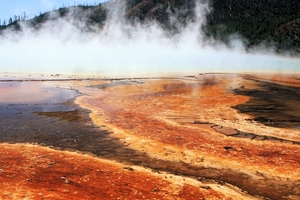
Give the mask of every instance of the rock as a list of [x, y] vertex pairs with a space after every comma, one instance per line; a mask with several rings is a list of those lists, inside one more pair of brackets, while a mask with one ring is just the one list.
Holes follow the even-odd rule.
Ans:
[[232, 128], [220, 126], [216, 126], [211, 128], [215, 129], [214, 130], [227, 136], [234, 136], [239, 134], [237, 130]]
[[209, 186], [200, 186], [200, 188], [207, 189], [211, 189], [211, 187]]
[[224, 149], [227, 150], [234, 150], [235, 152], [236, 149], [230, 146], [225, 146]]
[[207, 121], [201, 121], [197, 120], [193, 122], [195, 123], [193, 124], [209, 124], [209, 122]]
[[264, 136], [261, 136], [257, 135], [255, 138], [252, 139], [257, 140], [265, 140], [268, 139]]
[[129, 171], [134, 171], [134, 169], [130, 167], [123, 167], [123, 169], [125, 169]]

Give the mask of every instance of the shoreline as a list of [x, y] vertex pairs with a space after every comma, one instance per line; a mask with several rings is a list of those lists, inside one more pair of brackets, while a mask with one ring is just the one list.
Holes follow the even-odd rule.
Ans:
[[[87, 105], [83, 106], [86, 108], [92, 110], [91, 117], [95, 123], [104, 124], [110, 127], [113, 132], [112, 136], [114, 136], [117, 138], [123, 138], [122, 140], [127, 143], [129, 143], [129, 147], [136, 149], [140, 149], [140, 151], [144, 151], [154, 155], [150, 156], [154, 159], [158, 158], [163, 160], [167, 160], [171, 162], [180, 160], [184, 160], [188, 163], [192, 163], [192, 158], [194, 153], [191, 153], [196, 151], [189, 148], [187, 149], [185, 148], [183, 149], [179, 146], [175, 147], [164, 142], [160, 144], [160, 142], [156, 140], [149, 139], [144, 136], [140, 136], [135, 133], [134, 129], [130, 131], [132, 133], [128, 133], [128, 128], [118, 125], [120, 122], [122, 125], [122, 120], [114, 121], [116, 120], [109, 121], [109, 115], [105, 109], [109, 110], [114, 113], [119, 112], [118, 109], [120, 109], [122, 115], [122, 109], [117, 107], [120, 107], [115, 103], [119, 100], [115, 99], [110, 100], [110, 98], [115, 98], [112, 94], [112, 96], [109, 95], [110, 90], [114, 92], [114, 93], [118, 93], [117, 87], [113, 89], [109, 88], [106, 88], [106, 93], [102, 96], [97, 97], [102, 103], [106, 104], [102, 106], [96, 103], [93, 105], [96, 110], [93, 110], [93, 107], [86, 107]], [[226, 159], [221, 161], [221, 160], [217, 161], [218, 165], [213, 161], [215, 157], [210, 155], [206, 151], [207, 155], [203, 157], [205, 162], [201, 161], [201, 163], [196, 164], [197, 162], [192, 165], [195, 166], [208, 166], [212, 167], [211, 170], [215, 167], [212, 166], [215, 166], [218, 171], [221, 172], [219, 164], [222, 163], [222, 165], [228, 165], [229, 168], [235, 168], [237, 163], [234, 161], [230, 161], [232, 164], [227, 163]], [[250, 151], [255, 146], [264, 144], [269, 146], [266, 148], [271, 148], [272, 144], [276, 143], [276, 146], [280, 145], [282, 147], [286, 148], [286, 147], [294, 149], [298, 149], [298, 147], [293, 147], [288, 144], [279, 144], [274, 141], [267, 142], [261, 141], [254, 141], [250, 140], [249, 142], [254, 146], [249, 148]], [[251, 181], [251, 176], [255, 177], [259, 176], [256, 173], [254, 162], [249, 164], [244, 164], [241, 166], [245, 167], [247, 165], [246, 169], [243, 170], [246, 173], [244, 175], [248, 174]], [[239, 151], [242, 152], [245, 150], [245, 147], [241, 149], [236, 148], [234, 144], [237, 139], [230, 139], [233, 146], [229, 145], [224, 147], [225, 151], [232, 151], [236, 155]], [[268, 166], [264, 171], [262, 176], [270, 180], [274, 174], [274, 170], [268, 172]], [[91, 97], [87, 97], [86, 102], [80, 102], [82, 106], [82, 104], [91, 103], [92, 101]], [[124, 99], [126, 97], [126, 93], [122, 92], [118, 98]], [[211, 134], [213, 133], [205, 128], [200, 128], [201, 131], [207, 131]], [[296, 175], [295, 173], [288, 175], [289, 180]], [[282, 172], [277, 171], [276, 176], [281, 176]], [[109, 99], [107, 101], [115, 104], [109, 105], [107, 104], [106, 99]], [[249, 166], [254, 165], [254, 169], [247, 169]], [[132, 86], [119, 86], [120, 88], [129, 87], [134, 87]], [[124, 123], [133, 123], [136, 127], [136, 122], [131, 122], [127, 121], [129, 122]], [[289, 181], [284, 181], [283, 180], [284, 184], [289, 184]], [[135, 117], [140, 116], [136, 112], [134, 115]], [[259, 185], [259, 182], [255, 182], [253, 185]], [[184, 151], [185, 156], [180, 156]], [[158, 148], [158, 146], [164, 146], [164, 148]], [[165, 120], [163, 116], [163, 118], [157, 120]], [[261, 130], [266, 130], [263, 126]], [[189, 153], [190, 152], [191, 157], [187, 156]], [[164, 154], [169, 154], [166, 158]], [[258, 163], [264, 160], [259, 161], [254, 161]], [[97, 108], [104, 109], [101, 111]], [[163, 126], [168, 127], [168, 124]], [[135, 112], [133, 109], [131, 112]], [[185, 125], [182, 122], [181, 125]], [[244, 140], [240, 140], [243, 141], [249, 143]], [[167, 152], [173, 152], [170, 154]], [[220, 178], [224, 180], [224, 178], [220, 177]], [[271, 195], [271, 189], [269, 193]], [[261, 163], [259, 166], [262, 167]], [[126, 121], [125, 118], [122, 119]], [[240, 170], [242, 168], [237, 168]], [[245, 191], [246, 189], [242, 187]], [[132, 95], [134, 96], [134, 92]], [[181, 170], [182, 172], [185, 170]], [[269, 184], [271, 185], [271, 181]], [[176, 121], [175, 127], [177, 122]], [[190, 126], [189, 124], [186, 125]], [[161, 153], [158, 152], [161, 151]], [[245, 123], [248, 124], [250, 123]], [[238, 144], [241, 145], [243, 144]], [[259, 150], [260, 151], [263, 149]], [[199, 168], [198, 171], [199, 173]]]
[[[253, 140], [229, 137], [213, 129], [209, 123], [214, 123], [223, 129], [231, 129], [244, 131], [248, 130], [260, 135], [265, 134], [271, 136], [276, 135], [285, 138], [299, 138], [295, 136], [283, 136], [288, 132], [293, 134], [293, 131], [281, 129], [281, 133], [275, 133], [279, 129], [248, 121], [249, 117], [234, 110], [231, 106], [249, 101], [248, 97], [228, 92], [229, 88], [238, 88], [245, 84], [242, 76], [222, 75], [218, 76], [214, 74], [207, 76], [200, 75], [171, 79], [137, 79], [143, 81], [143, 84], [134, 83], [130, 84], [117, 84], [112, 87], [101, 87], [111, 81], [105, 80], [84, 80], [61, 83], [65, 89], [74, 90], [81, 94], [72, 100], [78, 107], [72, 111], [41, 112], [34, 114], [32, 120], [40, 119], [40, 127], [45, 127], [46, 134], [44, 139], [37, 135], [35, 127], [32, 131], [34, 138], [40, 138], [39, 145], [53, 146], [59, 152], [79, 151], [83, 157], [88, 154], [96, 159], [110, 160], [112, 164], [116, 162], [130, 172], [140, 167], [153, 174], [168, 173], [162, 179], [171, 180], [169, 176], [177, 176], [182, 179], [190, 176], [200, 192], [209, 191], [224, 195], [228, 194], [228, 188], [239, 187], [234, 189], [236, 197], [241, 199], [245, 196], [255, 200], [258, 196], [272, 198], [284, 197], [284, 188], [296, 196], [300, 194], [293, 184], [297, 184], [298, 172], [296, 168], [300, 149], [297, 145], [273, 141]], [[56, 145], [48, 145], [50, 135], [56, 138]], [[284, 150], [284, 154], [276, 151], [277, 147]], [[278, 191], [274, 192], [272, 185], [276, 185]], [[197, 124], [196, 121], [206, 122], [209, 124]], [[64, 127], [66, 132], [62, 131], [60, 127]], [[249, 88], [257, 86], [249, 84]], [[88, 120], [82, 122], [81, 117]], [[243, 191], [250, 193], [251, 197]], [[86, 118], [88, 113], [90, 119]], [[127, 81], [138, 80], [132, 79]], [[67, 129], [71, 127], [75, 129]]]

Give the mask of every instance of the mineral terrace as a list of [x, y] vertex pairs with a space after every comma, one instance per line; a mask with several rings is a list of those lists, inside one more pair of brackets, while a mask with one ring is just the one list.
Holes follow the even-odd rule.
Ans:
[[259, 75], [255, 74], [198, 74], [187, 76], [151, 78], [118, 79], [36, 78], [13, 78], [1, 76], [0, 91], [0, 199], [7, 199], [190, 199], [300, 199], [300, 77], [288, 74]]

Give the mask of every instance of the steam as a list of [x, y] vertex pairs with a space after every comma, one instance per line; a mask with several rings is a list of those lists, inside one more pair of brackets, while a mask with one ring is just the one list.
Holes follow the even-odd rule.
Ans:
[[94, 32], [85, 31], [86, 27], [84, 20], [81, 22], [74, 20], [74, 13], [57, 21], [48, 21], [39, 31], [33, 30], [22, 23], [23, 32], [18, 34], [13, 31], [6, 31], [0, 39], [0, 54], [1, 66], [0, 71], [17, 72], [61, 73], [105, 76], [110, 75], [134, 76], [168, 74], [193, 72], [197, 73], [214, 72], [284, 71], [300, 72], [300, 60], [285, 58], [262, 52], [246, 53], [244, 46], [238, 36], [232, 39], [230, 48], [215, 41], [205, 41], [200, 27], [205, 24], [205, 17], [210, 8], [200, 1], [197, 5], [197, 20], [186, 27], [181, 27], [179, 33], [173, 36], [168, 35], [156, 22], [132, 25], [126, 22], [120, 13], [125, 6], [121, 5], [112, 8], [107, 5], [108, 17], [103, 28], [93, 27]]

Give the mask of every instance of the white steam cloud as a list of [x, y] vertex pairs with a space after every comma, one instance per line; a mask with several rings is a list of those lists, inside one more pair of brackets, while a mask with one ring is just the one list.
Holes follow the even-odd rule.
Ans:
[[81, 30], [85, 28], [85, 22], [79, 23], [73, 20], [73, 14], [66, 18], [44, 24], [41, 30], [35, 31], [27, 27], [23, 27], [24, 32], [16, 34], [12, 31], [7, 31], [0, 39], [0, 56], [1, 64], [0, 71], [15, 72], [26, 72], [84, 74], [105, 75], [152, 75], [161, 73], [210, 72], [236, 72], [259, 71], [283, 71], [300, 72], [300, 60], [279, 57], [274, 55], [259, 52], [250, 54], [246, 53], [244, 46], [238, 39], [233, 39], [231, 43], [232, 48], [228, 49], [225, 45], [203, 40], [201, 27], [205, 22], [205, 16], [209, 9], [207, 5], [198, 3], [197, 10], [197, 20], [181, 30], [180, 34], [169, 38], [164, 31], [155, 23], [132, 26], [121, 18], [119, 12], [123, 6], [108, 8], [109, 18], [102, 29], [92, 33]]

